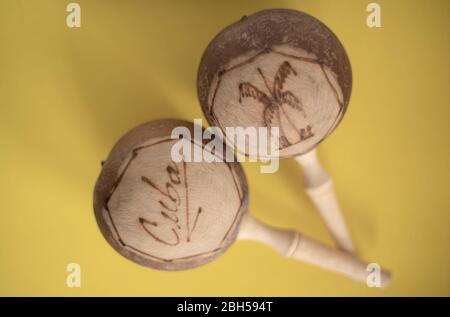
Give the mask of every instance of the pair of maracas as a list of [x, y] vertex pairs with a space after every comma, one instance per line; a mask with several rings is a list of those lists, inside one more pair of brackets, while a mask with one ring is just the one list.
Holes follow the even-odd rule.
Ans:
[[[346, 110], [351, 92], [351, 69], [345, 50], [334, 34], [318, 20], [301, 12], [280, 9], [262, 11], [242, 19], [223, 30], [207, 47], [200, 64], [198, 78], [198, 94], [204, 112], [210, 124], [218, 126], [227, 140], [226, 127], [257, 127], [278, 128], [277, 143], [280, 158], [295, 157], [303, 167], [307, 192], [317, 206], [340, 250], [333, 249], [296, 232], [270, 227], [260, 222], [247, 213], [248, 193], [245, 175], [239, 163], [226, 161], [217, 153], [209, 151], [203, 141], [190, 139], [188, 145], [192, 151], [207, 151], [217, 159], [212, 162], [175, 162], [172, 157], [173, 146], [181, 140], [172, 138], [173, 129], [183, 127], [189, 132], [195, 131], [192, 123], [176, 120], [159, 120], [138, 126], [121, 138], [112, 150], [104, 164], [95, 188], [94, 207], [97, 221], [108, 242], [122, 255], [136, 262], [150, 267], [167, 270], [177, 270], [195, 267], [211, 261], [222, 253], [237, 239], [251, 239], [266, 243], [285, 255], [341, 273], [359, 281], [365, 281], [368, 274], [367, 265], [353, 254], [354, 249], [333, 191], [331, 179], [318, 163], [314, 147], [336, 128]], [[234, 148], [241, 154], [255, 153], [248, 143]], [[381, 283], [386, 286], [390, 277], [389, 272], [381, 271]]]

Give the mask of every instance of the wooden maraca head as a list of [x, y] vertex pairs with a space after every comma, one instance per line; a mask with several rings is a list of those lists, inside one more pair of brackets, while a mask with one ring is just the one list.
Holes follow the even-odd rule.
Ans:
[[[311, 16], [301, 12], [283, 9], [261, 11], [230, 25], [215, 37], [206, 49], [200, 63], [198, 75], [198, 95], [205, 115], [211, 125], [219, 126], [223, 131], [227, 127], [279, 127], [279, 157], [289, 157], [305, 153], [313, 148], [335, 129], [346, 111], [351, 92], [352, 80], [351, 67], [346, 52], [337, 37], [323, 23]], [[239, 152], [249, 154], [248, 145], [244, 148], [237, 148]]]
[[[105, 162], [95, 187], [94, 196], [94, 209], [98, 224], [107, 241], [123, 256], [142, 265], [165, 270], [179, 270], [198, 266], [206, 263], [223, 253], [236, 238], [239, 225], [247, 206], [247, 186], [244, 174], [238, 163], [216, 162], [185, 162], [175, 163], [171, 156], [171, 148], [179, 139], [171, 139], [171, 132], [176, 127], [187, 127], [194, 136], [194, 124], [178, 120], [160, 120], [141, 125], [131, 130], [117, 142]], [[195, 147], [204, 148], [204, 144], [198, 144], [191, 140], [192, 151]]]

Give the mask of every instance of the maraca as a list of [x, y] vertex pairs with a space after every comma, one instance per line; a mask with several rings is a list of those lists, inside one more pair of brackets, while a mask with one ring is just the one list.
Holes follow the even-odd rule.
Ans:
[[[337, 37], [325, 25], [315, 18], [302, 12], [284, 9], [274, 9], [261, 11], [228, 26], [213, 39], [204, 52], [198, 71], [198, 95], [204, 113], [210, 125], [218, 126], [230, 143], [224, 127], [256, 127], [279, 128], [278, 146], [280, 158], [294, 157], [303, 168], [306, 191], [318, 209], [333, 238], [341, 249], [353, 252], [354, 247], [335, 195], [332, 179], [320, 164], [314, 148], [336, 128], [346, 111], [351, 93], [352, 79], [351, 67], [346, 52]], [[234, 145], [238, 152], [243, 154], [260, 153], [258, 146], [246, 143]]]
[[[248, 193], [246, 178], [239, 162], [224, 162], [221, 157], [212, 162], [174, 162], [172, 152], [179, 138], [173, 138], [173, 128], [183, 127], [193, 134], [194, 124], [177, 120], [160, 120], [141, 125], [133, 129], [119, 140], [104, 163], [94, 191], [94, 208], [97, 221], [102, 233], [115, 250], [130, 260], [149, 267], [164, 270], [179, 270], [197, 267], [214, 259], [224, 252], [236, 239], [251, 239], [270, 245], [284, 255], [316, 265], [348, 276], [359, 281], [365, 281], [367, 275], [366, 264], [353, 255], [342, 251], [333, 249], [293, 231], [275, 228], [262, 224], [247, 213]], [[188, 142], [190, 150], [209, 151], [203, 142], [191, 138]], [[386, 285], [390, 278], [389, 273], [382, 271], [381, 276], [382, 285]], [[218, 153], [207, 152], [212, 156]]]

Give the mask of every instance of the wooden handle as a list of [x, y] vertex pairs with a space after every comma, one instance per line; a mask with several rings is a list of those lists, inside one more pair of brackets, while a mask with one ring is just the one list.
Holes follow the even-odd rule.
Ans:
[[305, 154], [298, 156], [294, 159], [303, 167], [304, 175], [305, 191], [319, 211], [332, 237], [337, 244], [339, 248], [345, 251], [354, 253], [355, 249], [353, 244], [342, 213], [338, 203], [334, 189], [333, 182], [330, 176], [321, 165], [317, 157], [316, 149], [315, 149]]
[[[264, 224], [247, 214], [242, 223], [238, 238], [244, 240], [253, 240], [268, 244], [285, 256], [291, 257], [347, 276], [356, 281], [365, 283], [369, 274], [367, 267], [368, 263], [362, 261], [352, 254], [342, 251], [333, 249], [319, 242], [298, 233], [294, 231], [275, 228]], [[382, 270], [380, 278], [381, 287], [386, 287], [390, 280], [390, 273]]]

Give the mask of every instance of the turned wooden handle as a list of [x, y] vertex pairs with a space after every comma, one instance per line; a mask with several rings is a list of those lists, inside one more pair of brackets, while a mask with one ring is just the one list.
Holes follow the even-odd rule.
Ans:
[[340, 249], [349, 252], [356, 252], [348, 230], [334, 190], [333, 182], [330, 176], [321, 165], [317, 157], [316, 149], [315, 149], [305, 154], [298, 156], [294, 159], [302, 166], [304, 174], [305, 191], [319, 211], [332, 237]]
[[[321, 243], [291, 230], [278, 229], [264, 224], [247, 214], [242, 223], [238, 238], [244, 240], [253, 240], [261, 242], [271, 246], [282, 254], [323, 268], [332, 271], [345, 275], [356, 281], [365, 283], [367, 278], [371, 274], [367, 270], [367, 263], [359, 259], [354, 255], [340, 250], [336, 250]], [[390, 280], [390, 272], [381, 270], [381, 287], [386, 287]]]

